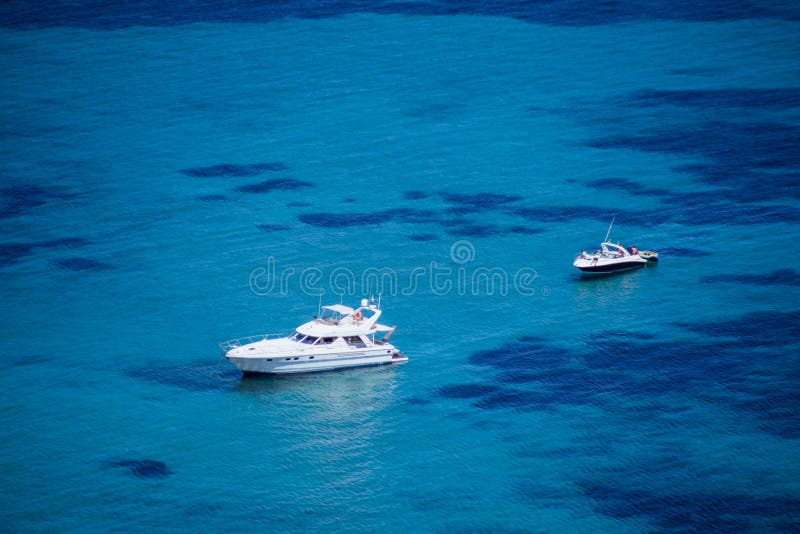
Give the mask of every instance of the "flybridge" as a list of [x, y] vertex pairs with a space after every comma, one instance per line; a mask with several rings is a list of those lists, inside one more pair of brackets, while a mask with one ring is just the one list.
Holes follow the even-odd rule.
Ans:
[[322, 306], [322, 310], [327, 310], [335, 312], [343, 316], [352, 314], [355, 310], [352, 308], [339, 304], [335, 305]]
[[364, 298], [360, 307], [354, 309], [343, 305], [322, 306], [320, 315], [316, 319], [298, 327], [297, 332], [307, 335], [318, 337], [366, 335], [374, 336], [375, 333], [393, 331], [394, 328], [376, 323], [383, 312]]

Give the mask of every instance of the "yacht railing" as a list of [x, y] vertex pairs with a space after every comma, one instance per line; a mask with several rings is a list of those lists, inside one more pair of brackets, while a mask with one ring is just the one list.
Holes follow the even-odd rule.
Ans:
[[286, 334], [265, 334], [261, 335], [257, 335], [244, 337], [221, 342], [219, 346], [225, 354], [226, 353], [235, 348], [245, 345], [265, 340], [286, 337]]

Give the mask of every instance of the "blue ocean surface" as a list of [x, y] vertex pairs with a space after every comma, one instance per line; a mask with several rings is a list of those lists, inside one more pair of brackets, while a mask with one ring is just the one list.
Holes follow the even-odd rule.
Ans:
[[[796, 2], [555, 2], [240, 2], [218, 6], [211, 2], [10, 2], [0, 5], [0, 333], [0, 521], [6, 531], [509, 532], [797, 532], [800, 528], [800, 157], [800, 7]], [[380, 294], [384, 323], [399, 325], [392, 341], [410, 358], [406, 365], [284, 377], [246, 378], [222, 356], [216, 344], [231, 337], [290, 331], [316, 314], [319, 302], [351, 304]], [[570, 263], [579, 251], [597, 247], [614, 217], [611, 240], [659, 251], [661, 262], [633, 272], [596, 279], [583, 279]]]

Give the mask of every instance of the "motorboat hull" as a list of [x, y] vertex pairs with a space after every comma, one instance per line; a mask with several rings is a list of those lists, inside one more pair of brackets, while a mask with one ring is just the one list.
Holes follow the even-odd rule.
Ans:
[[405, 363], [409, 359], [398, 351], [384, 348], [373, 350], [349, 351], [338, 353], [306, 355], [266, 356], [250, 356], [246, 357], [226, 354], [226, 358], [244, 373], [253, 374], [289, 374], [328, 371], [348, 368]]
[[605, 264], [601, 264], [581, 266], [576, 266], [582, 273], [589, 274], [608, 274], [626, 271], [646, 266], [646, 261], [631, 261], [629, 262], [618, 262]]

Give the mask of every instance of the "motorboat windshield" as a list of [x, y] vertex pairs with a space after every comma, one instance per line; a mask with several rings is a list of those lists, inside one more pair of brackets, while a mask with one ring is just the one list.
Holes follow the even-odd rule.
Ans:
[[620, 244], [616, 244], [608, 242], [601, 243], [602, 253], [611, 257], [620, 257], [629, 256], [630, 254], [627, 249]]

